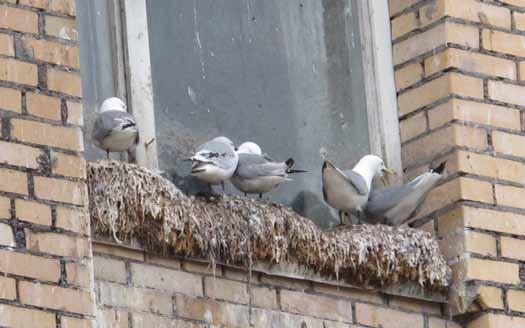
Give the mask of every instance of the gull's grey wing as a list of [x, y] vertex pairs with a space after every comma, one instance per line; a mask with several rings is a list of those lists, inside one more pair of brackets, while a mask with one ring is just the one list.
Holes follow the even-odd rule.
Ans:
[[353, 185], [357, 192], [361, 195], [365, 195], [369, 193], [368, 187], [365, 180], [361, 175], [357, 173], [352, 170], [344, 170], [346, 171], [342, 171], [342, 172], [346, 177], [349, 182]]
[[136, 123], [132, 115], [126, 112], [120, 111], [108, 111], [98, 114], [93, 126], [92, 135], [92, 139], [93, 139], [99, 142], [108, 136], [113, 132], [119, 131], [129, 126], [136, 126]]
[[426, 172], [415, 178], [408, 183], [400, 186], [391, 186], [371, 193], [366, 209], [367, 216], [374, 219], [381, 218], [386, 219], [386, 223], [392, 225], [399, 225], [414, 215], [414, 214], [424, 201], [428, 193], [441, 179], [442, 175], [430, 172]]
[[231, 146], [225, 143], [220, 141], [216, 141], [212, 140], [198, 147], [197, 152], [209, 162], [223, 169], [229, 169], [237, 165], [237, 157], [234, 151]]
[[244, 154], [240, 153], [239, 156], [239, 160], [237, 168], [235, 174], [242, 178], [249, 179], [264, 176], [285, 176], [286, 174], [287, 165], [284, 163], [269, 162], [264, 156], [253, 154]]

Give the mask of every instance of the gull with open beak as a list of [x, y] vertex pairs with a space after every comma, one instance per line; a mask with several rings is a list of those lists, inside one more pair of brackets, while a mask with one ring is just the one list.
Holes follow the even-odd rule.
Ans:
[[345, 216], [351, 213], [357, 216], [361, 222], [364, 217], [364, 209], [368, 200], [372, 185], [373, 178], [380, 175], [384, 184], [387, 181], [385, 175], [394, 173], [386, 167], [383, 161], [380, 157], [373, 155], [366, 155], [350, 170], [341, 170], [328, 161], [324, 162], [322, 170], [323, 194], [325, 202], [335, 209], [339, 210], [339, 215], [341, 220], [341, 224], [347, 224]]

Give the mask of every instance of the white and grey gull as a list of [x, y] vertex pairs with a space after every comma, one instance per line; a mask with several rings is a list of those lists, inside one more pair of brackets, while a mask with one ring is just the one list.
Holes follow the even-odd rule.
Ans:
[[373, 179], [377, 176], [384, 178], [386, 174], [392, 174], [393, 172], [385, 166], [384, 162], [380, 157], [373, 155], [364, 155], [359, 161], [351, 170], [341, 170], [328, 161], [323, 162], [322, 172], [323, 194], [324, 200], [332, 207], [338, 210], [341, 222], [341, 224], [346, 224], [345, 219], [345, 215], [354, 214], [360, 219], [364, 219], [364, 209], [367, 203], [372, 186]]
[[398, 226], [407, 222], [417, 211], [423, 203], [429, 192], [443, 179], [446, 162], [443, 162], [438, 166], [418, 176], [405, 184], [397, 186], [389, 186], [371, 193], [365, 210], [366, 216], [365, 222], [370, 223], [379, 223], [394, 226]]
[[195, 154], [190, 159], [192, 162], [192, 167], [191, 174], [200, 180], [207, 183], [211, 186], [221, 184], [224, 192], [224, 182], [231, 178], [237, 167], [239, 155], [236, 153], [234, 144], [229, 138], [222, 136], [213, 139], [199, 146]]
[[232, 184], [239, 190], [245, 194], [258, 194], [261, 199], [263, 194], [276, 188], [284, 182], [293, 180], [288, 175], [298, 173], [304, 173], [307, 171], [293, 169], [294, 161], [291, 157], [286, 162], [276, 162], [267, 156], [262, 154], [262, 150], [256, 143], [250, 142], [245, 142], [239, 146], [237, 151], [239, 158], [237, 168], [231, 179]]
[[139, 138], [139, 133], [135, 119], [127, 110], [126, 104], [120, 98], [112, 97], [105, 100], [102, 104], [93, 126], [92, 137], [94, 144], [98, 147], [106, 151], [108, 160], [110, 152], [122, 152], [132, 149], [138, 144]]

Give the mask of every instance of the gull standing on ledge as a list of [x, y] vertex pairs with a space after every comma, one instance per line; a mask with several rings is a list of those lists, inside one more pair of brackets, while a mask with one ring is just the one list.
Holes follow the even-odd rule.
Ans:
[[129, 150], [133, 148], [138, 144], [139, 134], [135, 120], [131, 114], [127, 112], [126, 104], [120, 99], [116, 97], [112, 97], [105, 100], [102, 104], [99, 112], [94, 124], [92, 132], [92, 138], [96, 146], [106, 151], [108, 160], [110, 152], [121, 152]]
[[386, 167], [383, 161], [380, 157], [373, 155], [366, 155], [355, 165], [353, 169], [344, 171], [339, 169], [329, 162], [325, 160], [322, 169], [323, 194], [325, 202], [335, 209], [339, 210], [341, 224], [346, 224], [345, 219], [345, 215], [351, 213], [357, 216], [361, 220], [364, 215], [363, 211], [368, 199], [371, 188], [373, 177], [380, 176], [385, 179], [384, 175], [394, 173]]
[[287, 177], [290, 174], [307, 172], [302, 170], [295, 170], [291, 168], [294, 164], [294, 160], [290, 158], [285, 162], [274, 162], [268, 157], [263, 155], [261, 149], [256, 143], [250, 142], [246, 142], [239, 146], [238, 151], [239, 161], [235, 172], [231, 179], [232, 184], [239, 190], [247, 194], [259, 194], [259, 198], [262, 198], [262, 194], [270, 191], [274, 189], [284, 182], [293, 180]]
[[191, 174], [201, 180], [211, 185], [221, 184], [224, 193], [224, 181], [225, 181], [231, 178], [237, 167], [239, 157], [235, 150], [234, 143], [226, 137], [221, 136], [213, 139], [199, 146], [195, 155], [190, 158], [192, 162], [192, 169]]
[[444, 173], [446, 162], [443, 162], [436, 168], [422, 174], [405, 184], [400, 186], [391, 186], [372, 192], [365, 211], [366, 215], [366, 223], [380, 223], [393, 226], [398, 226], [406, 222], [415, 214], [424, 201], [431, 189], [444, 177]]

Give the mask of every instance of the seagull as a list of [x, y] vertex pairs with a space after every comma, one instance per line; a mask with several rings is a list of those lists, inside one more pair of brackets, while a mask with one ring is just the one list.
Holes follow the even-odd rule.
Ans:
[[102, 104], [99, 112], [94, 124], [92, 132], [92, 138], [96, 146], [106, 151], [107, 159], [109, 159], [110, 152], [121, 152], [129, 150], [133, 148], [138, 144], [139, 134], [136, 122], [132, 115], [127, 112], [126, 104], [120, 99], [116, 97], [112, 97], [105, 100]]
[[406, 184], [398, 186], [391, 186], [372, 192], [365, 210], [366, 216], [365, 221], [369, 223], [382, 223], [393, 226], [398, 226], [406, 222], [414, 215], [423, 203], [426, 197], [432, 188], [443, 179], [446, 161], [435, 168], [418, 176]]
[[221, 136], [213, 139], [199, 146], [195, 155], [190, 158], [192, 162], [192, 169], [191, 174], [201, 180], [211, 185], [221, 184], [224, 193], [224, 181], [225, 181], [231, 178], [237, 167], [239, 157], [235, 150], [234, 143], [226, 137]]
[[295, 161], [291, 158], [284, 162], [273, 162], [267, 155], [263, 155], [261, 149], [256, 143], [250, 142], [245, 142], [239, 146], [238, 151], [239, 161], [235, 172], [231, 179], [232, 184], [239, 190], [247, 194], [259, 194], [259, 198], [262, 198], [262, 194], [270, 191], [274, 189], [284, 182], [293, 180], [287, 177], [290, 174], [308, 172], [303, 170], [298, 170], [292, 169]]
[[391, 170], [386, 167], [383, 161], [380, 157], [373, 155], [366, 155], [356, 164], [352, 170], [341, 170], [328, 161], [323, 162], [322, 172], [323, 194], [325, 202], [339, 211], [341, 224], [345, 224], [345, 214], [352, 213], [361, 219], [364, 215], [363, 211], [368, 199], [371, 188], [373, 178], [376, 176], [381, 176], [385, 185], [385, 174], [394, 174]]

